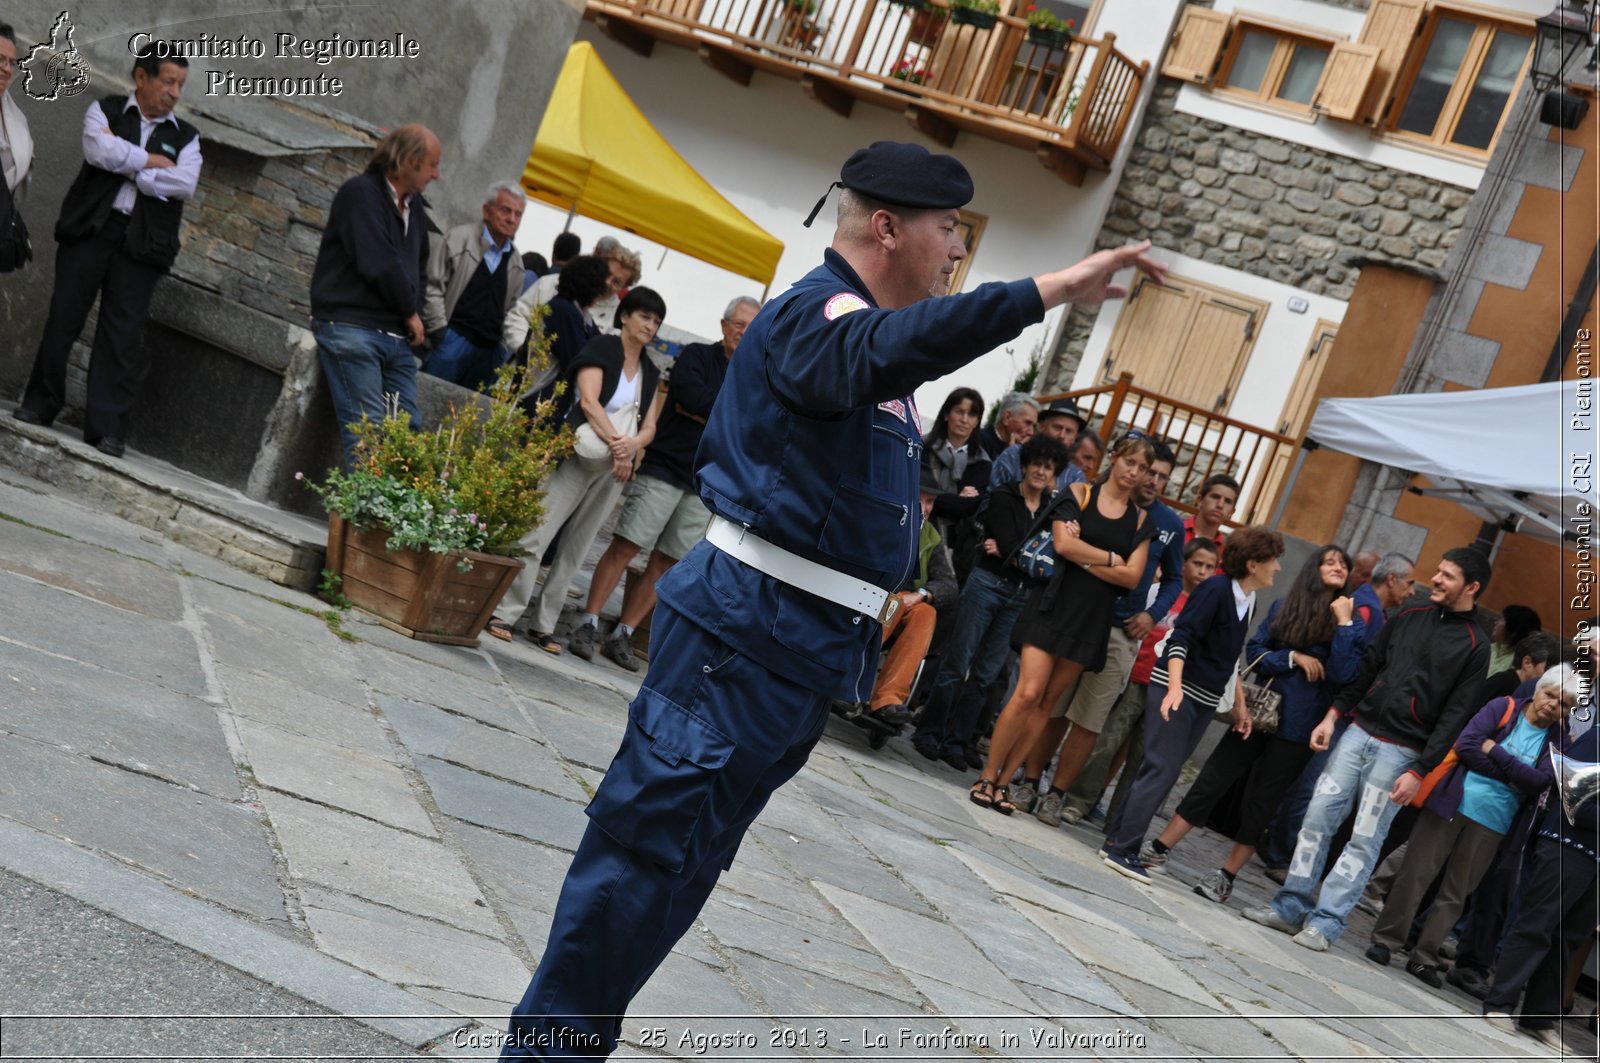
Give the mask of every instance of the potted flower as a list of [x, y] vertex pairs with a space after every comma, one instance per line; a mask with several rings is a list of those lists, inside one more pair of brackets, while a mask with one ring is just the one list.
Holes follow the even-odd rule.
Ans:
[[1058, 50], [1065, 48], [1070, 41], [1075, 22], [1071, 19], [1060, 19], [1049, 10], [1030, 6], [1027, 15], [1028, 30], [1026, 35], [1028, 42], [1034, 45]]
[[950, 0], [951, 20], [957, 23], [982, 28], [991, 28], [997, 23], [1000, 12], [999, 0]]
[[950, 14], [949, 8], [941, 6], [926, 6], [912, 10], [907, 33], [909, 41], [926, 46], [931, 46]]
[[931, 75], [931, 71], [915, 59], [908, 57], [898, 62], [891, 70], [891, 78], [914, 85], [925, 85]]
[[323, 484], [307, 483], [322, 499], [330, 514], [327, 567], [340, 580], [343, 596], [390, 627], [417, 639], [472, 646], [521, 567], [519, 541], [542, 519], [542, 480], [572, 445], [571, 431], [548, 423], [547, 409], [530, 418], [518, 402], [536, 368], [547, 360], [548, 343], [537, 329], [530, 369], [506, 366], [482, 397], [453, 404], [436, 429], [413, 432], [408, 415], [392, 408], [381, 422], [364, 421], [356, 430], [359, 442], [352, 470], [333, 469]]
[[888, 4], [905, 8], [914, 11], [918, 11], [923, 10], [931, 6], [930, 0], [887, 0]]

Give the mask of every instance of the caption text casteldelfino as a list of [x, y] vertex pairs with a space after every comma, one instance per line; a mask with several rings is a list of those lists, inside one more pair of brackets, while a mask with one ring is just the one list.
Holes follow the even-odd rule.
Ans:
[[[270, 39], [246, 35], [223, 37], [204, 32], [195, 38], [162, 40], [143, 30], [129, 37], [129, 53], [139, 58], [277, 59], [306, 61], [325, 67], [336, 59], [377, 59], [406, 60], [418, 58], [422, 51], [418, 40], [400, 32], [381, 38], [351, 38], [339, 33], [320, 38], [304, 38], [289, 32], [274, 33]], [[230, 68], [205, 70], [205, 95], [340, 96], [345, 88], [341, 78], [321, 72], [308, 76], [245, 76]]]

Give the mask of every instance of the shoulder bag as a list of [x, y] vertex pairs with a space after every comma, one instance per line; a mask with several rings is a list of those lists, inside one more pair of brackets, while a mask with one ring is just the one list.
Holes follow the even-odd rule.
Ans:
[[5, 178], [0, 174], [0, 273], [13, 272], [25, 266], [33, 257], [29, 235], [20, 210], [16, 206]]

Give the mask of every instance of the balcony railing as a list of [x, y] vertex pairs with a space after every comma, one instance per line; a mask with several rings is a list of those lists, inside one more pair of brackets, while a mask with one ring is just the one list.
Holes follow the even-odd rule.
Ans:
[[1211, 474], [1226, 473], [1242, 485], [1231, 525], [1266, 522], [1298, 445], [1297, 439], [1136, 387], [1132, 374], [1122, 373], [1114, 384], [1040, 397], [1041, 404], [1059, 398], [1073, 398], [1104, 439], [1115, 439], [1134, 428], [1167, 442], [1178, 458], [1164, 501], [1185, 512], [1192, 513], [1202, 485]]
[[985, 16], [947, 7], [947, 0], [921, 0], [928, 6], [915, 7], [891, 0], [588, 0], [587, 12], [609, 36], [646, 55], [656, 39], [695, 49], [712, 68], [747, 85], [754, 70], [800, 79], [806, 92], [823, 105], [847, 115], [856, 100], [903, 109], [914, 128], [948, 146], [958, 132], [968, 132], [1035, 150], [1045, 165], [1073, 183], [1080, 183], [1085, 169], [1108, 169], [1124, 134], [1150, 63], [1136, 63], [1115, 49], [1115, 36], [1055, 38], [1030, 30], [1025, 20], [1011, 15]]

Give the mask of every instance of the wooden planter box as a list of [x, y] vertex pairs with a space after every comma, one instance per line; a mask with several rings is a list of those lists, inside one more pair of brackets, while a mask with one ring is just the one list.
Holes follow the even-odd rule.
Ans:
[[417, 549], [386, 550], [388, 533], [381, 529], [361, 530], [330, 513], [327, 567], [342, 579], [342, 591], [352, 604], [375, 616], [386, 627], [419, 640], [475, 646], [495, 607], [525, 564], [522, 560], [471, 551], [464, 554], [473, 564], [466, 572], [458, 568], [461, 553], [439, 554]]

